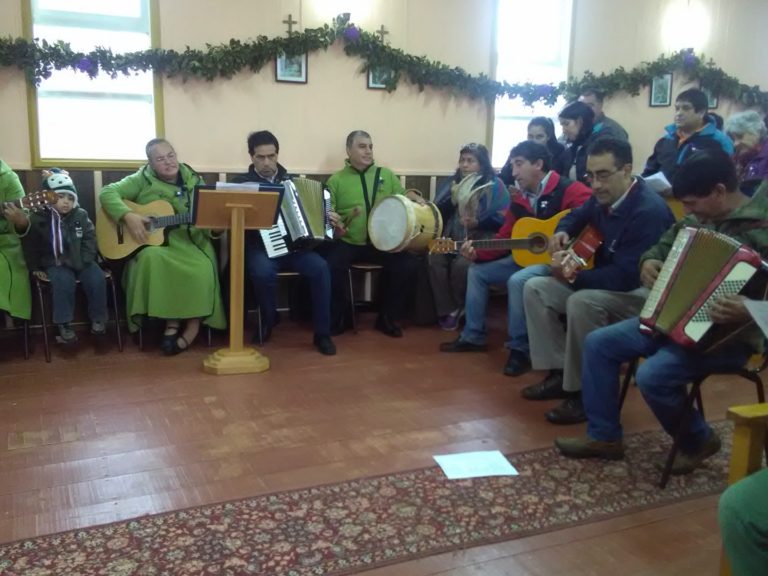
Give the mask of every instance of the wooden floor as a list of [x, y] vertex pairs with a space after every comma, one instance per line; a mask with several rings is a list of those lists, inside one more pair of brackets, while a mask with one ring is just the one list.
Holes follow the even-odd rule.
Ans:
[[[272, 370], [260, 375], [216, 377], [202, 373], [201, 362], [209, 350], [197, 342], [193, 350], [173, 358], [162, 357], [156, 347], [141, 352], [130, 341], [122, 355], [115, 348], [97, 353], [85, 338], [75, 356], [55, 350], [52, 364], [45, 364], [40, 341], [32, 358], [26, 362], [14, 338], [0, 338], [0, 428], [5, 444], [0, 453], [0, 541], [8, 541], [147, 514], [370, 475], [433, 465], [432, 454], [481, 449], [515, 452], [549, 445], [557, 434], [583, 432], [583, 426], [560, 428], [547, 424], [542, 413], [554, 404], [522, 401], [518, 390], [543, 376], [535, 372], [514, 380], [500, 374], [506, 357], [500, 320], [492, 335], [491, 353], [450, 355], [437, 352], [438, 343], [456, 336], [431, 328], [408, 328], [403, 339], [391, 339], [373, 330], [373, 315], [363, 314], [358, 335], [347, 333], [337, 338], [338, 356], [323, 357], [312, 348], [309, 328], [283, 321], [264, 350], [272, 362]], [[716, 520], [716, 497], [709, 497], [587, 525], [374, 570], [369, 575], [638, 575], [716, 574], [720, 543]], [[754, 391], [746, 384], [711, 382], [704, 389], [709, 417], [722, 418], [728, 405], [754, 402]], [[627, 432], [658, 428], [634, 389], [623, 414]]]

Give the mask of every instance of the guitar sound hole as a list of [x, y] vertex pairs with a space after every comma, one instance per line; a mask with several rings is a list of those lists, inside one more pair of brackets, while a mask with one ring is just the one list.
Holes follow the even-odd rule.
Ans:
[[548, 245], [548, 239], [546, 235], [538, 233], [529, 236], [529, 251], [535, 254], [540, 254], [546, 252]]

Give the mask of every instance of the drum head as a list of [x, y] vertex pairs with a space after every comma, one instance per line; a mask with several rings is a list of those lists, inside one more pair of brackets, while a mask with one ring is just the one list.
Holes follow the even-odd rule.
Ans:
[[391, 196], [383, 199], [375, 206], [370, 215], [368, 226], [369, 236], [373, 245], [379, 250], [389, 252], [398, 251], [405, 247], [410, 239], [413, 223], [412, 211], [406, 203], [411, 201], [397, 196]]

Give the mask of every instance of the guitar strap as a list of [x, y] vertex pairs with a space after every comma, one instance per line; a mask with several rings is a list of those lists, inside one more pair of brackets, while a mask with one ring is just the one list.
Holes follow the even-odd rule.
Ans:
[[370, 199], [368, 192], [367, 182], [365, 178], [365, 173], [360, 174], [361, 181], [366, 209], [366, 213], [370, 214], [371, 207], [375, 202], [377, 193], [380, 183], [380, 178], [381, 168], [377, 166], [374, 176], [374, 181], [373, 190]]

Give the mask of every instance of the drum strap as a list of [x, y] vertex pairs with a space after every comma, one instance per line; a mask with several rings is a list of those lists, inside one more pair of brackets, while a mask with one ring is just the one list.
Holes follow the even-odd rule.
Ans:
[[367, 184], [364, 173], [360, 175], [366, 208], [366, 213], [370, 215], [371, 207], [375, 203], [376, 197], [380, 182], [381, 167], [377, 167], [374, 177], [374, 182], [372, 194], [371, 198], [369, 198]]

